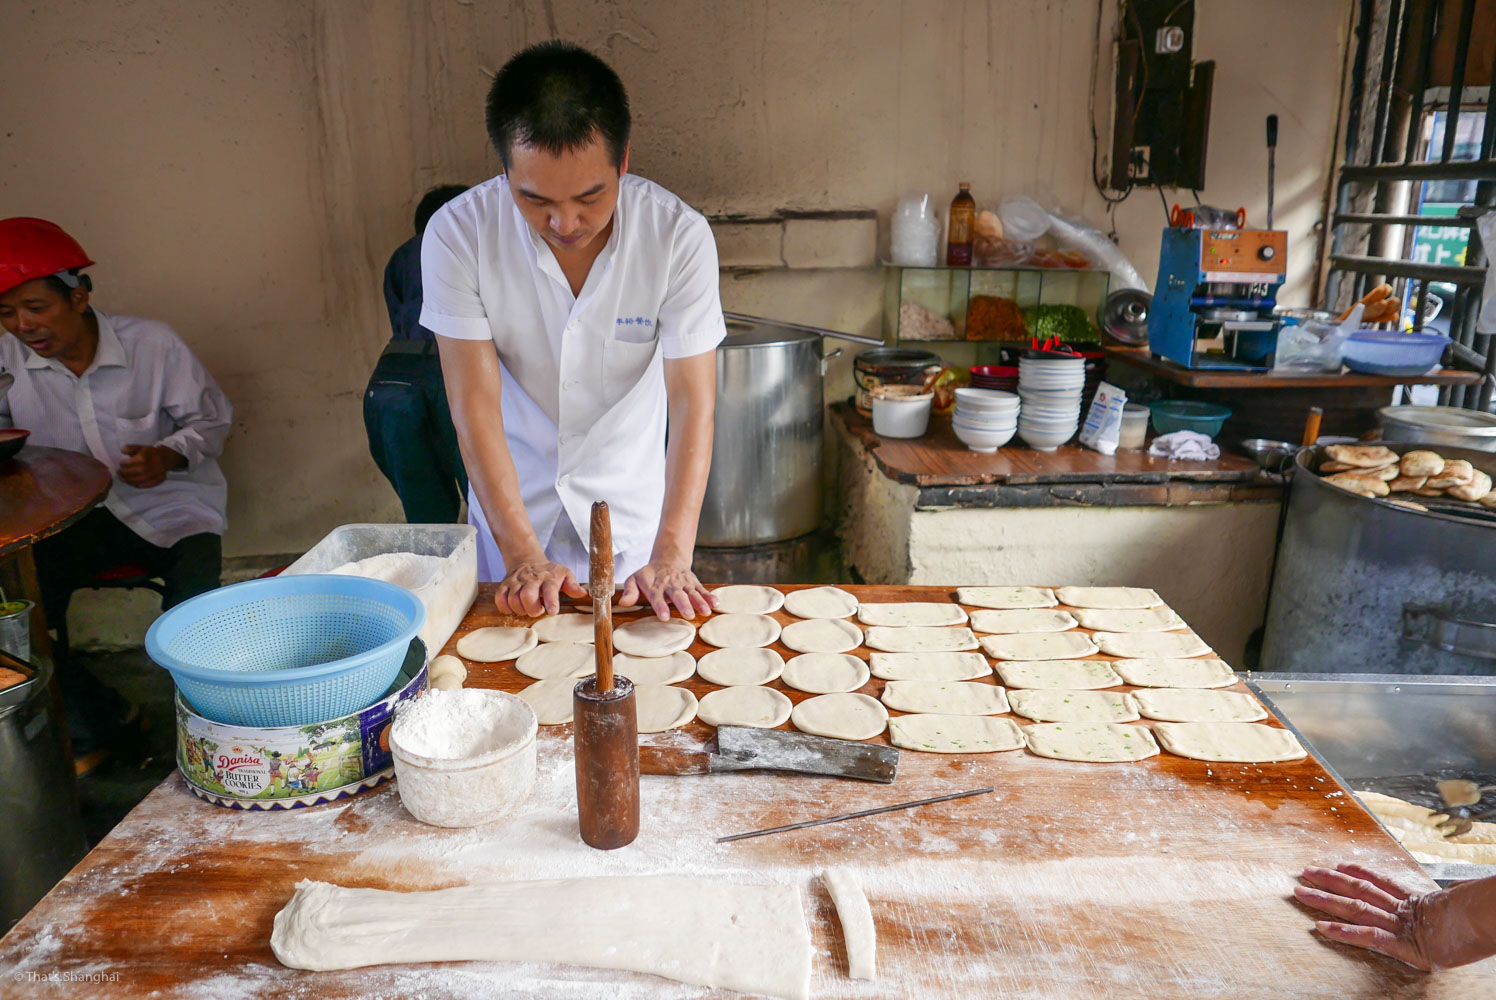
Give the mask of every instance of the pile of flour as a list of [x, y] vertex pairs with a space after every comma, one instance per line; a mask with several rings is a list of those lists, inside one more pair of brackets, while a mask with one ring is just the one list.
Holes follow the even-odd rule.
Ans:
[[393, 583], [413, 591], [422, 588], [431, 582], [447, 560], [443, 556], [418, 555], [408, 552], [385, 553], [347, 563], [328, 572], [338, 575], [349, 575], [375, 579]]
[[486, 753], [513, 742], [516, 737], [516, 727], [504, 699], [490, 697], [485, 691], [463, 689], [451, 690], [431, 689], [398, 712], [392, 734], [401, 747], [413, 754], [434, 759], [462, 759]]

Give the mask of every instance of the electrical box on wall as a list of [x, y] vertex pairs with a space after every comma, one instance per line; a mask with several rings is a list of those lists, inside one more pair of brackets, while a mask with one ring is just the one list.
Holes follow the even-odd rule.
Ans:
[[1193, 63], [1192, 48], [1195, 7], [1193, 0], [1123, 0], [1119, 25], [1110, 185], [1118, 191], [1137, 186], [1203, 188], [1214, 62]]

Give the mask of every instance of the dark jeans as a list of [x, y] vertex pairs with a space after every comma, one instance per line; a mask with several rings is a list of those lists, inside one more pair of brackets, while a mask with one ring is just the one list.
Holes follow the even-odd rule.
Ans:
[[456, 523], [467, 491], [467, 480], [448, 404], [439, 360], [433, 343], [431, 355], [389, 354], [381, 357], [368, 384], [364, 401], [364, 419], [372, 458], [398, 494], [408, 523]]
[[[190, 536], [165, 549], [145, 541], [104, 507], [98, 507], [67, 529], [36, 544], [34, 551], [45, 617], [52, 627], [63, 624], [72, 593], [105, 569], [127, 563], [143, 565], [152, 576], [164, 580], [163, 611], [219, 586], [222, 560], [220, 535], [206, 533]], [[63, 652], [57, 665], [58, 680], [68, 712], [76, 750], [82, 752], [107, 742], [130, 708], [118, 691], [102, 682]]]

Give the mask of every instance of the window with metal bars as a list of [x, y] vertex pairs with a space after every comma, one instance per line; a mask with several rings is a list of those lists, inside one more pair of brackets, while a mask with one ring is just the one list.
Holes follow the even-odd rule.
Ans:
[[1486, 374], [1479, 385], [1447, 386], [1438, 391], [1441, 404], [1491, 410], [1496, 378], [1496, 336], [1475, 330], [1487, 268], [1487, 252], [1474, 230], [1476, 219], [1496, 207], [1496, 103], [1491, 100], [1493, 62], [1496, 58], [1496, 0], [1359, 0], [1355, 48], [1348, 78], [1344, 158], [1337, 178], [1324, 299], [1339, 312], [1381, 283], [1390, 283], [1404, 304], [1399, 324], [1403, 329], [1436, 331], [1450, 336], [1453, 365]]

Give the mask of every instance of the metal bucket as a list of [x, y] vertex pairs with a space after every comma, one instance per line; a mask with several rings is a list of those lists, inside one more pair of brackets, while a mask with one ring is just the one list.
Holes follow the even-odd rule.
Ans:
[[1496, 452], [1496, 415], [1456, 407], [1403, 405], [1383, 407], [1377, 411], [1382, 427], [1382, 437], [1389, 441], [1469, 448], [1487, 452]]
[[[1273, 671], [1474, 675], [1496, 675], [1496, 512], [1471, 504], [1468, 517], [1435, 511], [1421, 512], [1353, 494], [1325, 482], [1313, 471], [1323, 459], [1323, 447], [1299, 451], [1270, 600], [1260, 669]], [[1496, 473], [1496, 453], [1440, 446], [1438, 452], [1448, 458], [1460, 458], [1489, 473]], [[1384, 442], [1399, 454], [1422, 446]]]

